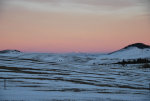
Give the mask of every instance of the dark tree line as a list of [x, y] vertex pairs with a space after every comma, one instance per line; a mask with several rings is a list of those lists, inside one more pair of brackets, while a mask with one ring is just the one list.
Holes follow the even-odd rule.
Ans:
[[137, 64], [146, 63], [150, 63], [150, 60], [148, 59], [144, 59], [140, 58], [138, 59], [134, 59], [130, 60], [132, 59], [128, 60], [122, 60], [121, 62], [113, 63], [115, 64], [119, 64], [123, 65], [130, 64]]

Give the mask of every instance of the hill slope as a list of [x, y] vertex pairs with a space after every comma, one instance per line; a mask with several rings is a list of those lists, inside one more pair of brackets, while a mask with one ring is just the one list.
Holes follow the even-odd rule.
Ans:
[[150, 46], [148, 45], [146, 45], [142, 43], [134, 43], [136, 44], [132, 44], [125, 47], [119, 50], [108, 54], [109, 56], [110, 57], [127, 59], [142, 58], [150, 58]]
[[90, 61], [90, 63], [99, 64], [107, 64], [114, 63], [120, 61], [122, 61], [124, 58], [125, 60], [132, 59], [147, 58], [150, 59], [150, 46], [148, 45], [146, 45], [142, 43], [134, 43], [136, 44], [132, 44], [125, 47], [117, 51], [111, 53], [98, 56], [95, 60]]

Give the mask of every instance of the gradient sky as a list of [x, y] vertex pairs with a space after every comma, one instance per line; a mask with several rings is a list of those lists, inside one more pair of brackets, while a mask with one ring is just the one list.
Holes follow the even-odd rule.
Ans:
[[150, 45], [150, 16], [148, 4], [149, 6], [149, 0], [0, 0], [0, 50], [7, 49], [16, 49], [27, 52], [110, 52], [121, 48], [129, 44], [139, 42], [145, 43]]

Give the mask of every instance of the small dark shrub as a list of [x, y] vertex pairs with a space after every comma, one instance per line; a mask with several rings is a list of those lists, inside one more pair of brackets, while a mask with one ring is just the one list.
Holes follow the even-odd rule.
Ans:
[[141, 68], [150, 68], [150, 64], [147, 63], [143, 65], [142, 64]]
[[138, 58], [140, 59], [135, 59], [123, 60], [120, 62], [114, 64], [119, 64], [123, 65], [128, 64], [137, 64], [146, 63], [144, 64], [150, 63], [150, 60], [148, 59], [144, 59]]

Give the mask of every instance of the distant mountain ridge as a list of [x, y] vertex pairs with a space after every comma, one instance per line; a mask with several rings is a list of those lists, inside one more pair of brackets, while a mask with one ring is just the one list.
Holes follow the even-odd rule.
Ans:
[[131, 44], [127, 46], [126, 46], [123, 48], [119, 50], [109, 53], [108, 52], [109, 55], [115, 53], [126, 50], [132, 48], [145, 49], [150, 49], [150, 45], [147, 45], [143, 43], [133, 43], [135, 44]]
[[122, 49], [126, 49], [132, 47], [136, 47], [140, 49], [150, 48], [150, 46], [142, 43], [134, 43], [136, 44], [132, 44], [125, 47]]
[[0, 51], [0, 53], [21, 53], [21, 51], [17, 50], [4, 50]]

